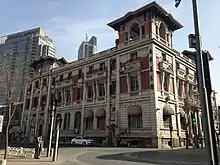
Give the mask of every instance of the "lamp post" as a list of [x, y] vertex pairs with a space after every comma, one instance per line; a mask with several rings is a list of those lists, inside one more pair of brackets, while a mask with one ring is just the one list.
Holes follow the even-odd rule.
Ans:
[[47, 152], [47, 157], [50, 157], [51, 155], [51, 148], [52, 142], [53, 132], [54, 118], [56, 111], [57, 103], [57, 99], [56, 97], [53, 101], [52, 99], [51, 106], [51, 124], [50, 131], [49, 142]]

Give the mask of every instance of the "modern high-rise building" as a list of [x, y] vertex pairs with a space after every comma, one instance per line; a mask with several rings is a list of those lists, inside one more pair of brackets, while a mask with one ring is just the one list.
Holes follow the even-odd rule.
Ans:
[[[0, 44], [0, 60], [5, 63], [7, 63], [7, 69], [10, 76], [16, 78], [15, 87], [13, 91], [13, 95], [15, 100], [22, 100], [23, 96], [24, 86], [26, 83], [28, 78], [33, 76], [33, 69], [29, 66], [33, 61], [37, 59], [41, 56], [50, 56], [55, 57], [55, 48], [52, 39], [47, 36], [46, 35], [42, 28], [36, 28], [12, 34], [1, 37]], [[0, 86], [0, 105], [5, 104], [6, 98], [6, 92], [5, 83], [1, 81]]]
[[94, 36], [93, 35], [89, 41], [88, 42], [87, 34], [86, 36], [86, 40], [82, 42], [80, 46], [79, 45], [78, 54], [78, 60], [80, 60], [84, 58], [89, 57], [96, 53], [97, 49], [96, 51], [97, 47], [97, 38]]

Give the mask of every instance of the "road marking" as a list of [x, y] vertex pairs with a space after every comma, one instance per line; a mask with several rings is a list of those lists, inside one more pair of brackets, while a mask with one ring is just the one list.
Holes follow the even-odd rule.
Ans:
[[[190, 165], [188, 164], [193, 165], [202, 165], [201, 163], [189, 162], [173, 161], [159, 160], [150, 159], [146, 158], [148, 159], [140, 158], [136, 155], [135, 156], [135, 157], [128, 153], [126, 154], [124, 154], [124, 156], [130, 159], [133, 159], [145, 161], [149, 161], [155, 163], [172, 163], [183, 164]], [[202, 164], [204, 165], [206, 164]]]
[[85, 152], [83, 152], [76, 154], [74, 158], [74, 162], [75, 162], [81, 165], [92, 165], [87, 163], [81, 162], [80, 159], [79, 161], [77, 157], [78, 157], [89, 152], [88, 151], [87, 149]]

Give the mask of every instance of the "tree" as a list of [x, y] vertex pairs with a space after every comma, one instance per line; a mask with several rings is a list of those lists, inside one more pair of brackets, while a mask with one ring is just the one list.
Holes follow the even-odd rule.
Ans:
[[4, 159], [7, 160], [8, 151], [9, 135], [9, 129], [10, 123], [15, 113], [16, 109], [16, 103], [14, 106], [14, 103], [19, 101], [20, 99], [20, 94], [16, 95], [15, 90], [17, 85], [19, 85], [19, 74], [20, 70], [18, 67], [16, 68], [12, 65], [10, 65], [8, 58], [11, 58], [6, 56], [1, 59], [0, 66], [0, 82], [3, 87], [4, 87], [5, 91], [5, 96], [6, 102], [5, 100], [6, 110], [6, 114], [5, 112], [7, 119], [5, 137], [5, 148]]

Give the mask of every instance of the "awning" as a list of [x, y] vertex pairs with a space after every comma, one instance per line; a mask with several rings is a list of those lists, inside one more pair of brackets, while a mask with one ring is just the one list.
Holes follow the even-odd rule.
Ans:
[[185, 117], [185, 113], [182, 109], [178, 112], [180, 113], [180, 117], [183, 118]]
[[9, 133], [15, 133], [19, 131], [20, 129], [20, 127], [18, 126], [13, 126], [9, 131]]
[[105, 110], [103, 109], [99, 109], [98, 111], [97, 109], [96, 116], [97, 117], [104, 117], [105, 115]]
[[84, 118], [93, 118], [93, 111], [92, 110], [88, 110], [84, 112]]
[[142, 110], [140, 106], [134, 105], [129, 107], [127, 112], [129, 116], [130, 115], [138, 115], [142, 114]]
[[174, 115], [174, 111], [169, 105], [165, 105], [163, 108], [163, 115]]

